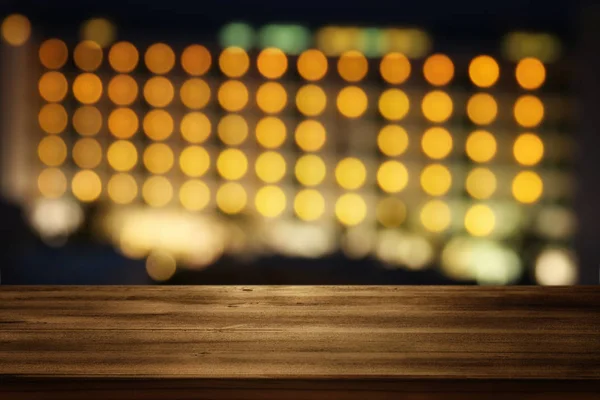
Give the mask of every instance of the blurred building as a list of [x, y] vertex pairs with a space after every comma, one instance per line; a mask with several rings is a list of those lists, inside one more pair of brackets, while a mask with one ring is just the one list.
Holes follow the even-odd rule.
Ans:
[[452, 51], [439, 51], [435, 37], [422, 29], [384, 26], [325, 26], [315, 29], [293, 24], [252, 25], [242, 22], [227, 23], [208, 40], [145, 41], [116, 35], [120, 26], [102, 17], [84, 21], [79, 35], [51, 35], [23, 15], [12, 14], [2, 20], [3, 193], [26, 207], [32, 226], [49, 243], [71, 235], [87, 220], [99, 239], [107, 239], [127, 257], [147, 260], [147, 272], [157, 281], [168, 280], [178, 268], [202, 269], [227, 254], [245, 258], [273, 254], [311, 259], [342, 251], [348, 258], [376, 257], [388, 268], [424, 269], [437, 268], [455, 281], [474, 280], [482, 284], [511, 284], [527, 274], [541, 284], [574, 284], [578, 278], [578, 266], [571, 247], [577, 224], [573, 210], [574, 176], [572, 171], [574, 118], [569, 83], [571, 62], [560, 38], [548, 32], [507, 32], [490, 46], [457, 42]]

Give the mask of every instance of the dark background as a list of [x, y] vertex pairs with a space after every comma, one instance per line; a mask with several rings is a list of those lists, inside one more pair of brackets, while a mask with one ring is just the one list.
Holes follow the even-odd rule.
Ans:
[[[597, 229], [600, 223], [599, 162], [596, 155], [600, 147], [600, 140], [597, 134], [600, 87], [597, 76], [600, 66], [599, 14], [594, 1], [535, 0], [387, 1], [343, 1], [305, 0], [300, 2], [268, 0], [185, 1], [181, 0], [110, 0], [98, 1], [72, 0], [56, 1], [11, 0], [0, 2], [0, 17], [16, 11], [27, 15], [33, 24], [54, 35], [75, 35], [82, 21], [91, 17], [105, 16], [116, 23], [119, 38], [136, 39], [142, 33], [145, 40], [176, 40], [181, 37], [210, 38], [227, 22], [239, 20], [258, 26], [268, 23], [298, 23], [311, 27], [326, 25], [417, 26], [429, 31], [435, 39], [435, 52], [461, 45], [480, 49], [497, 45], [499, 40], [508, 30], [550, 31], [562, 39], [567, 55], [572, 61], [574, 97], [582, 105], [576, 140], [579, 149], [575, 172], [578, 188], [575, 210], [581, 223], [576, 243], [580, 264], [580, 283], [597, 284], [600, 259]], [[94, 244], [85, 227], [63, 247], [51, 248], [39, 241], [25, 223], [18, 208], [3, 200], [0, 204], [0, 262], [3, 284], [122, 284], [151, 283], [145, 272], [143, 261], [135, 262], [123, 258], [108, 245]], [[203, 272], [180, 271], [168, 283], [181, 284], [443, 284], [455, 283], [434, 270], [416, 272], [378, 268], [378, 262], [370, 259], [353, 261], [337, 255], [308, 263], [304, 260], [273, 257], [246, 263], [224, 258]], [[517, 284], [534, 284], [532, 277], [525, 275]]]
[[355, 1], [309, 0], [295, 1], [273, 0], [233, 0], [211, 1], [161, 0], [106, 0], [100, 1], [78, 0], [6, 0], [2, 8], [7, 12], [25, 12], [35, 25], [39, 23], [57, 30], [72, 32], [85, 18], [103, 16], [111, 18], [123, 33], [136, 32], [143, 28], [153, 28], [143, 35], [174, 35], [203, 33], [212, 34], [225, 23], [238, 19], [257, 25], [278, 22], [300, 23], [312, 27], [336, 23], [363, 25], [412, 25], [419, 26], [431, 32], [438, 42], [448, 38], [465, 37], [471, 41], [496, 39], [509, 30], [547, 30], [573, 39], [573, 28], [578, 25], [582, 7], [595, 2], [584, 0], [453, 0], [393, 1], [385, 0]]

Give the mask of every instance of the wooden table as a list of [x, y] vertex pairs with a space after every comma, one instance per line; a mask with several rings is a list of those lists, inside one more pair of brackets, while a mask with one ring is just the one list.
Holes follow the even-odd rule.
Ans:
[[600, 288], [588, 287], [557, 288], [517, 287], [281, 286], [183, 286], [137, 287], [107, 286], [103, 287], [0, 287], [0, 400], [9, 399], [241, 399], [351, 399], [360, 400], [397, 399], [510, 399], [568, 400], [575, 399], [600, 399]]

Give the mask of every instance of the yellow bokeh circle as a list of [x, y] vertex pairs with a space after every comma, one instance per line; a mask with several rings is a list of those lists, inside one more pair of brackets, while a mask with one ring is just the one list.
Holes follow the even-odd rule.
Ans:
[[388, 160], [381, 164], [377, 173], [377, 181], [380, 188], [387, 193], [396, 193], [402, 191], [408, 183], [409, 177], [408, 171], [402, 163], [394, 160]]
[[88, 170], [81, 170], [76, 173], [73, 178], [71, 184], [71, 188], [73, 193], [76, 198], [83, 202], [91, 202], [96, 200], [100, 196], [102, 189], [102, 183], [100, 178], [94, 171]]
[[361, 88], [354, 86], [350, 86], [341, 90], [338, 94], [336, 102], [337, 107], [341, 114], [349, 118], [357, 118], [364, 114], [368, 105], [368, 100], [366, 94]]
[[336, 182], [343, 188], [350, 190], [359, 188], [364, 185], [367, 173], [364, 164], [357, 158], [349, 157], [340, 161], [337, 165], [335, 171]]
[[382, 116], [387, 119], [396, 121], [400, 120], [406, 116], [410, 108], [410, 104], [408, 96], [400, 89], [388, 89], [381, 94], [378, 104], [379, 110]]
[[447, 167], [439, 164], [433, 164], [424, 168], [421, 174], [420, 180], [423, 190], [428, 194], [432, 196], [440, 196], [446, 194], [450, 188], [452, 183], [452, 177], [450, 172]]
[[366, 218], [367, 212], [367, 206], [363, 198], [359, 195], [355, 193], [346, 193], [338, 198], [335, 204], [335, 214], [337, 218], [343, 225], [350, 226], [358, 225], [360, 223]]

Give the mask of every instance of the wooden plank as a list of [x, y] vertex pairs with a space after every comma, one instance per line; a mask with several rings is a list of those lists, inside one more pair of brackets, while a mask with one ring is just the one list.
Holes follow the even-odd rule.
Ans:
[[[539, 398], [536, 393], [546, 393], [544, 399], [569, 398], [587, 399], [600, 390], [600, 289], [593, 287], [511, 287], [283, 286], [207, 286], [107, 287], [0, 287], [0, 389], [10, 398], [27, 398], [26, 388], [45, 394], [43, 398], [76, 398], [78, 384], [113, 398], [159, 398], [168, 392], [179, 398], [233, 399], [238, 398], [335, 398], [354, 399], [369, 393], [369, 399], [396, 397], [415, 399], [437, 398], [442, 392], [446, 398], [492, 398], [500, 392], [513, 398]], [[132, 395], [132, 388], [146, 388]]]
[[237, 377], [341, 377], [364, 376], [386, 377], [509, 378], [600, 378], [600, 292], [594, 288], [543, 288], [336, 287], [99, 287], [1, 288], [0, 293], [0, 373], [13, 375], [116, 376], [151, 376], [232, 378]]

